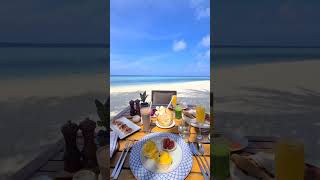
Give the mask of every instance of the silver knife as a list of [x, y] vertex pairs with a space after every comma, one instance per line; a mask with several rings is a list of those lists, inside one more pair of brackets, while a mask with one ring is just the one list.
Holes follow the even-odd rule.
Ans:
[[199, 165], [201, 172], [203, 175], [205, 180], [209, 180], [208, 176], [202, 166], [199, 160], [198, 161], [198, 157], [195, 151], [194, 150], [196, 149], [192, 148], [195, 146], [192, 146], [192, 143], [189, 143], [189, 146], [191, 151], [194, 155], [196, 160], [197, 160], [197, 162]]

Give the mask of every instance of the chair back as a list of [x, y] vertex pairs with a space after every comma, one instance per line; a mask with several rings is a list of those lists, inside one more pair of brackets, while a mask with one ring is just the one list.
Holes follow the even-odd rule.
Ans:
[[172, 95], [177, 95], [177, 91], [170, 91], [156, 90], [152, 90], [152, 98], [151, 96], [152, 104], [155, 105], [168, 105], [171, 100]]

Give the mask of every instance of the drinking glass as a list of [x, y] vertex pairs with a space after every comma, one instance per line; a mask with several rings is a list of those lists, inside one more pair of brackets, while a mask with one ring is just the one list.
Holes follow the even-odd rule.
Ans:
[[211, 151], [213, 155], [213, 164], [212, 173], [215, 180], [225, 180], [229, 178], [230, 176], [230, 150], [228, 141], [224, 138], [220, 137], [221, 138], [214, 138], [213, 141], [213, 145], [211, 149]]
[[205, 119], [205, 108], [203, 106], [199, 105], [197, 105], [196, 108], [196, 120], [198, 124], [199, 130], [197, 137], [198, 140], [202, 140], [203, 138], [202, 134], [201, 133], [201, 127], [203, 126]]
[[143, 130], [145, 133], [149, 133], [151, 130], [150, 126], [151, 122], [151, 107], [147, 106], [149, 107], [143, 107], [140, 109], [141, 119], [143, 126]]
[[182, 117], [182, 107], [179, 105], [178, 104], [175, 108], [175, 118], [177, 119], [181, 119]]
[[286, 139], [282, 139], [276, 144], [275, 151], [275, 175], [277, 180], [303, 180], [304, 178], [304, 147], [302, 143], [301, 143]]
[[179, 120], [181, 120], [179, 125], [178, 126], [179, 135], [183, 138], [186, 138], [189, 133], [190, 129], [190, 125], [189, 124], [191, 123], [186, 123], [186, 120], [183, 114], [182, 113], [182, 118]]

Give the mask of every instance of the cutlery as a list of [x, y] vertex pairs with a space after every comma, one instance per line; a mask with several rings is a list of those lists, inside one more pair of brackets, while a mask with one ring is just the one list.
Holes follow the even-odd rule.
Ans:
[[194, 147], [193, 148], [195, 153], [199, 158], [201, 163], [205, 170], [207, 175], [210, 176], [210, 172], [209, 174], [210, 170], [210, 167], [207, 167], [203, 161], [202, 160], [201, 156], [199, 154], [197, 149], [193, 143], [190, 144]]
[[[120, 156], [114, 169], [111, 175], [111, 177], [114, 177], [118, 168], [123, 155], [125, 150], [123, 151], [122, 152]], [[129, 141], [127, 141], [125, 145], [125, 148], [126, 150], [129, 144]]]
[[112, 143], [113, 146], [112, 147], [112, 151], [113, 153], [115, 149], [117, 144], [118, 135], [115, 131], [114, 134], [112, 141], [113, 145]]
[[[199, 153], [201, 154], [205, 161], [208, 168], [209, 170], [210, 168], [210, 166], [207, 160], [204, 155], [204, 148], [200, 142], [197, 143]], [[210, 171], [208, 171], [208, 175], [210, 176]]]
[[126, 150], [126, 152], [124, 156], [124, 158], [122, 158], [121, 162], [118, 168], [114, 177], [112, 178], [117, 179], [119, 175], [123, 165], [126, 158], [127, 154], [132, 146], [135, 145], [133, 144], [135, 143], [130, 141], [129, 145]]
[[195, 158], [196, 159], [199, 166], [202, 174], [203, 174], [205, 180], [209, 180], [208, 176], [200, 163], [199, 159], [198, 161], [198, 156], [196, 154], [194, 150], [196, 150], [193, 148], [195, 147], [191, 145], [193, 144], [189, 142], [189, 146], [192, 153], [194, 154]]

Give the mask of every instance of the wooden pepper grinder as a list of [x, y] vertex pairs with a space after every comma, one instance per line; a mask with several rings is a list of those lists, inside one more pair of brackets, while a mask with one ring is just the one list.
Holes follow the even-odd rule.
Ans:
[[129, 101], [130, 109], [130, 115], [133, 116], [137, 114], [135, 108], [135, 103], [134, 105], [135, 101], [131, 100]]
[[93, 168], [97, 167], [96, 151], [97, 149], [96, 145], [94, 141], [94, 134], [96, 126], [96, 123], [88, 118], [87, 118], [81, 122], [79, 126], [82, 132], [84, 140], [84, 145], [82, 153], [83, 155], [83, 163], [85, 168]]
[[137, 115], [141, 116], [140, 111], [140, 100], [136, 99], [135, 102], [136, 108], [135, 106], [136, 113]]
[[70, 121], [67, 122], [67, 123], [62, 126], [61, 131], [64, 137], [65, 143], [64, 162], [64, 170], [70, 172], [75, 172], [81, 169], [81, 154], [78, 148], [77, 147], [76, 136], [77, 138], [77, 132], [79, 128], [77, 124], [73, 123]]

